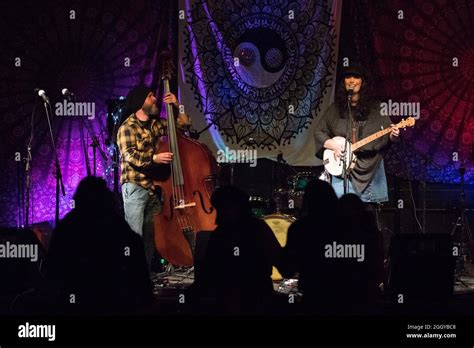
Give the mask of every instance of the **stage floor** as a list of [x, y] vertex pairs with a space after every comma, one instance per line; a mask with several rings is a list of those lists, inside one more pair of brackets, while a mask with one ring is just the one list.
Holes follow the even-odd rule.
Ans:
[[[422, 302], [414, 303], [401, 307], [387, 299], [381, 300], [377, 314], [390, 316], [397, 315], [415, 315], [425, 313], [429, 313], [437, 315], [472, 315], [474, 306], [474, 265], [468, 263], [465, 268], [465, 273], [455, 284], [452, 298], [443, 303], [434, 303]], [[192, 271], [180, 270], [171, 275], [161, 274], [152, 274], [156, 304], [159, 313], [163, 314], [168, 313], [173, 313], [180, 314], [180, 309], [176, 305], [179, 301], [179, 296], [186, 293], [186, 291], [194, 281], [194, 276]], [[295, 302], [300, 303], [302, 297], [297, 287], [297, 279], [285, 279], [281, 281], [274, 281], [274, 287], [276, 296], [285, 302], [290, 294], [294, 295]], [[286, 314], [285, 308], [278, 314]]]
[[[164, 291], [168, 288], [173, 289], [184, 289], [190, 286], [194, 281], [194, 274], [191, 270], [183, 269], [175, 271], [173, 274], [168, 275], [164, 273], [158, 274], [153, 272], [151, 277], [154, 287], [155, 294], [158, 295], [163, 291]], [[466, 263], [465, 267], [465, 271], [458, 281], [455, 282], [454, 289], [454, 294], [462, 294], [474, 292], [474, 265], [470, 263]], [[279, 281], [274, 281], [274, 290], [282, 293], [297, 292], [297, 279], [284, 279]]]

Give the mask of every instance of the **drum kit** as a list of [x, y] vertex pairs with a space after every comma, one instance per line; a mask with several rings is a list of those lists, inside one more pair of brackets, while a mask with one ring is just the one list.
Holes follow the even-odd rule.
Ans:
[[[300, 215], [302, 207], [304, 191], [310, 181], [315, 180], [322, 180], [330, 183], [330, 175], [324, 170], [319, 176], [311, 172], [300, 172], [287, 178], [287, 187], [276, 188], [273, 193], [273, 199], [266, 199], [262, 197], [254, 196], [250, 196], [250, 203], [254, 217], [263, 219], [272, 230], [281, 246], [284, 247], [286, 244], [288, 230], [290, 226]], [[275, 267], [273, 267], [272, 278], [275, 281], [282, 281], [283, 278]]]

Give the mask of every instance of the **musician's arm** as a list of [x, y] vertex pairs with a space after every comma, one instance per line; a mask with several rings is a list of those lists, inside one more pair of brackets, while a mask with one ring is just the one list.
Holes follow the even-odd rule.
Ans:
[[[188, 115], [184, 114], [179, 114], [176, 118], [176, 126], [179, 130], [183, 130], [185, 131], [189, 129], [190, 125], [190, 118]], [[161, 119], [160, 117], [159, 121], [161, 124], [163, 128], [163, 130], [166, 130], [168, 126], [168, 121], [165, 119]]]
[[[184, 112], [184, 106], [181, 104], [179, 102], [175, 95], [172, 93], [167, 93], [164, 97], [163, 101], [172, 105], [173, 105], [178, 112], [178, 115], [176, 119], [176, 124], [178, 129], [183, 130], [187, 130], [189, 127], [191, 123], [190, 117]], [[167, 124], [165, 121], [165, 126], [167, 126]]]
[[191, 124], [190, 118], [187, 114], [183, 113], [179, 113], [177, 117], [177, 128], [187, 130]]
[[147, 168], [151, 166], [153, 159], [153, 151], [146, 152], [137, 150], [137, 143], [136, 134], [137, 130], [129, 126], [123, 126], [119, 128], [117, 136], [117, 144], [119, 148], [120, 154], [125, 160], [135, 167], [140, 168]]

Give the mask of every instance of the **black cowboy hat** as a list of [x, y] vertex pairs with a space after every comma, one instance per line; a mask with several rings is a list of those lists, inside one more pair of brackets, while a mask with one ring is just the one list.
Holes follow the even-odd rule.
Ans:
[[366, 78], [368, 77], [367, 70], [359, 63], [353, 63], [348, 66], [346, 66], [342, 67], [341, 76], [343, 77], [350, 76], [354, 76]]

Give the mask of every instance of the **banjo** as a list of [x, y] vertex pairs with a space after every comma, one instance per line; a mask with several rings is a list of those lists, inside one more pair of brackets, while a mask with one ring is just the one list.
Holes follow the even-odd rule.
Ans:
[[[352, 144], [347, 140], [347, 147], [348, 151], [345, 152], [341, 158], [336, 158], [333, 150], [327, 149], [324, 150], [323, 159], [323, 163], [327, 172], [334, 176], [339, 176], [343, 175], [344, 168], [348, 171], [352, 169], [355, 165], [357, 158], [354, 153], [359, 149], [365, 145], [391, 132], [391, 128], [387, 128], [371, 135]], [[396, 125], [397, 128], [413, 127], [415, 123], [415, 118], [410, 117], [405, 120], [403, 120]], [[345, 145], [346, 139], [340, 136], [332, 138], [337, 144]]]

